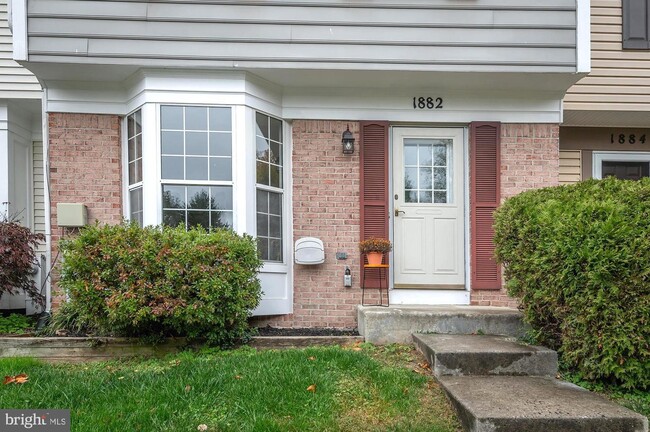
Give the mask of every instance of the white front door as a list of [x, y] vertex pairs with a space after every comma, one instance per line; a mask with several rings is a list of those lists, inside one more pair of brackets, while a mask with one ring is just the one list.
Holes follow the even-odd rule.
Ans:
[[427, 289], [465, 289], [464, 240], [464, 207], [463, 184], [464, 174], [463, 151], [463, 129], [451, 128], [393, 128], [393, 134], [394, 254], [394, 288]]

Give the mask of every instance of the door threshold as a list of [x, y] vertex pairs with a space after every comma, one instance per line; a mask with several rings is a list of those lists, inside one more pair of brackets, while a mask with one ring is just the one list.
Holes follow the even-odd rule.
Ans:
[[465, 290], [466, 288], [464, 284], [395, 284], [392, 289], [398, 289], [421, 290]]
[[390, 291], [390, 302], [391, 306], [408, 305], [470, 305], [470, 292], [466, 290], [446, 290], [438, 289], [434, 290], [430, 289], [395, 289]]

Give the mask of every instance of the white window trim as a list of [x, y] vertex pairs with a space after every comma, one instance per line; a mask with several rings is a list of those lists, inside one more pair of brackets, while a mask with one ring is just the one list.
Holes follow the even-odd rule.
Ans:
[[[291, 176], [292, 158], [292, 130], [290, 122], [275, 114], [261, 109], [247, 107], [246, 122], [246, 149], [251, 158], [246, 161], [246, 174], [248, 182], [246, 190], [238, 193], [244, 193], [242, 199], [250, 199], [252, 204], [247, 207], [248, 225], [248, 233], [257, 237], [257, 220], [256, 197], [257, 192], [256, 171], [256, 113], [259, 112], [265, 115], [281, 120], [283, 124], [283, 189], [264, 186], [265, 190], [283, 193], [283, 204], [283, 262], [264, 261], [261, 273], [287, 273], [292, 276], [293, 262], [293, 221], [292, 192], [293, 184]], [[289, 280], [290, 286], [293, 286], [293, 281]], [[288, 292], [292, 295], [292, 289]]]
[[[287, 239], [288, 229], [286, 225], [285, 216], [288, 211], [288, 205], [285, 194], [287, 185], [286, 165], [285, 165], [287, 157], [285, 142], [287, 140], [286, 129], [286, 122], [281, 118], [260, 110], [253, 110], [253, 159], [254, 178], [253, 182], [255, 190], [252, 201], [256, 203], [253, 205], [255, 218], [254, 225], [255, 234], [257, 237], [257, 214], [256, 199], [258, 190], [274, 193], [282, 195], [282, 215], [282, 261], [268, 261], [264, 260], [264, 268], [269, 268], [269, 271], [277, 266], [281, 266], [276, 270], [283, 273], [287, 268], [288, 257], [291, 250], [287, 248], [287, 243], [293, 243]], [[281, 121], [282, 125], [282, 159], [280, 167], [282, 168], [282, 188], [257, 183], [257, 154], [256, 113]]]
[[[235, 128], [237, 123], [235, 119], [235, 106], [220, 104], [188, 103], [168, 103], [155, 103], [156, 121], [156, 139], [157, 157], [156, 161], [157, 177], [158, 182], [157, 189], [160, 196], [158, 200], [157, 215], [157, 224], [162, 224], [163, 220], [162, 191], [163, 185], [186, 186], [231, 186], [233, 193], [232, 211], [233, 217], [233, 226], [231, 227], [235, 232], [242, 233], [238, 228], [242, 226], [238, 220], [237, 203], [235, 192], [237, 182], [235, 171], [238, 167], [236, 160], [235, 153], [236, 144], [235, 139]], [[204, 108], [217, 107], [230, 108], [231, 112], [231, 180], [198, 180], [176, 179], [162, 179], [162, 142], [161, 111], [163, 106], [196, 107], [206, 107]]]
[[[127, 114], [122, 120], [122, 124], [121, 126], [123, 139], [122, 148], [122, 181], [124, 186], [123, 189], [123, 218], [127, 221], [131, 222], [130, 192], [141, 187], [143, 190], [143, 200], [144, 198], [144, 151], [144, 128], [142, 129], [141, 134], [142, 145], [141, 154], [141, 158], [143, 166], [141, 175], [142, 180], [133, 184], [129, 184], [129, 163], [128, 142], [129, 138], [128, 131], [128, 117], [140, 110], [141, 112], [141, 128], [143, 123], [142, 116], [142, 107], [138, 107]], [[143, 226], [146, 226], [144, 219], [144, 200], [143, 203]]]
[[141, 119], [142, 123], [143, 159], [143, 226], [158, 225], [162, 222], [162, 196], [160, 180], [161, 172], [160, 126], [159, 111], [157, 104], [151, 103], [147, 103], [141, 106], [142, 114]]
[[602, 179], [602, 162], [650, 162], [650, 152], [623, 152], [601, 151], [599, 152], [593, 152], [593, 156], [592, 177], [595, 179]]
[[[257, 112], [281, 120], [283, 124], [283, 188], [260, 186], [261, 189], [283, 194], [283, 262], [264, 261], [262, 272], [271, 273], [286, 273], [291, 270], [293, 258], [292, 197], [291, 164], [292, 140], [290, 123], [273, 113], [247, 106], [235, 105], [176, 102], [169, 101], [162, 103], [146, 103], [134, 109], [122, 120], [122, 134], [125, 138], [122, 147], [122, 170], [124, 219], [130, 220], [130, 208], [129, 191], [137, 187], [143, 187], [143, 226], [160, 225], [162, 221], [162, 184], [179, 185], [233, 186], [233, 230], [240, 234], [247, 233], [256, 237], [256, 226], [257, 218], [255, 200], [257, 185], [255, 176], [256, 168], [255, 116]], [[162, 105], [195, 106], [222, 106], [231, 108], [232, 124], [232, 164], [233, 174], [232, 181], [165, 180], [161, 178], [161, 117], [160, 110]], [[128, 116], [137, 111], [141, 110], [142, 132], [142, 182], [132, 185], [128, 185]]]

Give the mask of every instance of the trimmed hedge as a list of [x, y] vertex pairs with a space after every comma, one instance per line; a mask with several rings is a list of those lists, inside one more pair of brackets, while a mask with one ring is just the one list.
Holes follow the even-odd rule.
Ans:
[[208, 232], [198, 227], [186, 231], [184, 227], [141, 227], [133, 225], [91, 226], [83, 229], [78, 236], [59, 242], [63, 258], [59, 284], [68, 295], [70, 300], [61, 311], [64, 316], [53, 319], [77, 331], [82, 329], [88, 332], [107, 335], [152, 337], [183, 336], [194, 338], [205, 338], [213, 344], [228, 345], [245, 335], [247, 330], [247, 318], [260, 301], [261, 293], [257, 272], [262, 264], [258, 257], [254, 239], [248, 235], [241, 236], [227, 229], [219, 229]]
[[532, 326], [538, 341], [559, 350], [563, 362], [587, 379], [614, 382], [628, 388], [650, 388], [650, 179], [634, 182], [609, 178], [605, 180], [589, 180], [575, 185], [547, 188], [525, 192], [506, 201], [497, 211], [495, 217], [496, 258], [503, 264], [509, 294], [519, 299], [526, 319]]

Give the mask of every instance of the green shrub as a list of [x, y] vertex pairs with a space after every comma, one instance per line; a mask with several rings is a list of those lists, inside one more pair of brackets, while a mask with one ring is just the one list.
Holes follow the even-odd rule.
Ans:
[[33, 327], [35, 323], [34, 322], [34, 318], [19, 314], [11, 314], [6, 317], [0, 316], [0, 334], [23, 334], [27, 332], [27, 330]]
[[65, 317], [55, 322], [65, 322], [76, 331], [83, 328], [98, 334], [151, 337], [166, 336], [186, 336], [192, 338], [205, 338], [212, 343], [222, 345], [230, 344], [247, 332], [247, 318], [260, 301], [261, 293], [257, 272], [261, 266], [253, 238], [246, 235], [240, 236], [230, 230], [218, 229], [208, 233], [203, 228], [194, 228], [188, 231], [181, 227], [152, 227], [140, 228], [135, 225], [93, 226], [83, 229], [78, 237], [60, 241], [63, 260], [59, 284], [71, 299], [64, 311]]
[[592, 180], [573, 185], [548, 188], [526, 192], [507, 200], [495, 214], [496, 257], [503, 264], [509, 294], [519, 299], [526, 319], [536, 332], [537, 340], [559, 350], [563, 362], [587, 379], [618, 383], [627, 388], [650, 388], [650, 179], [634, 182], [610, 178], [602, 181]]

